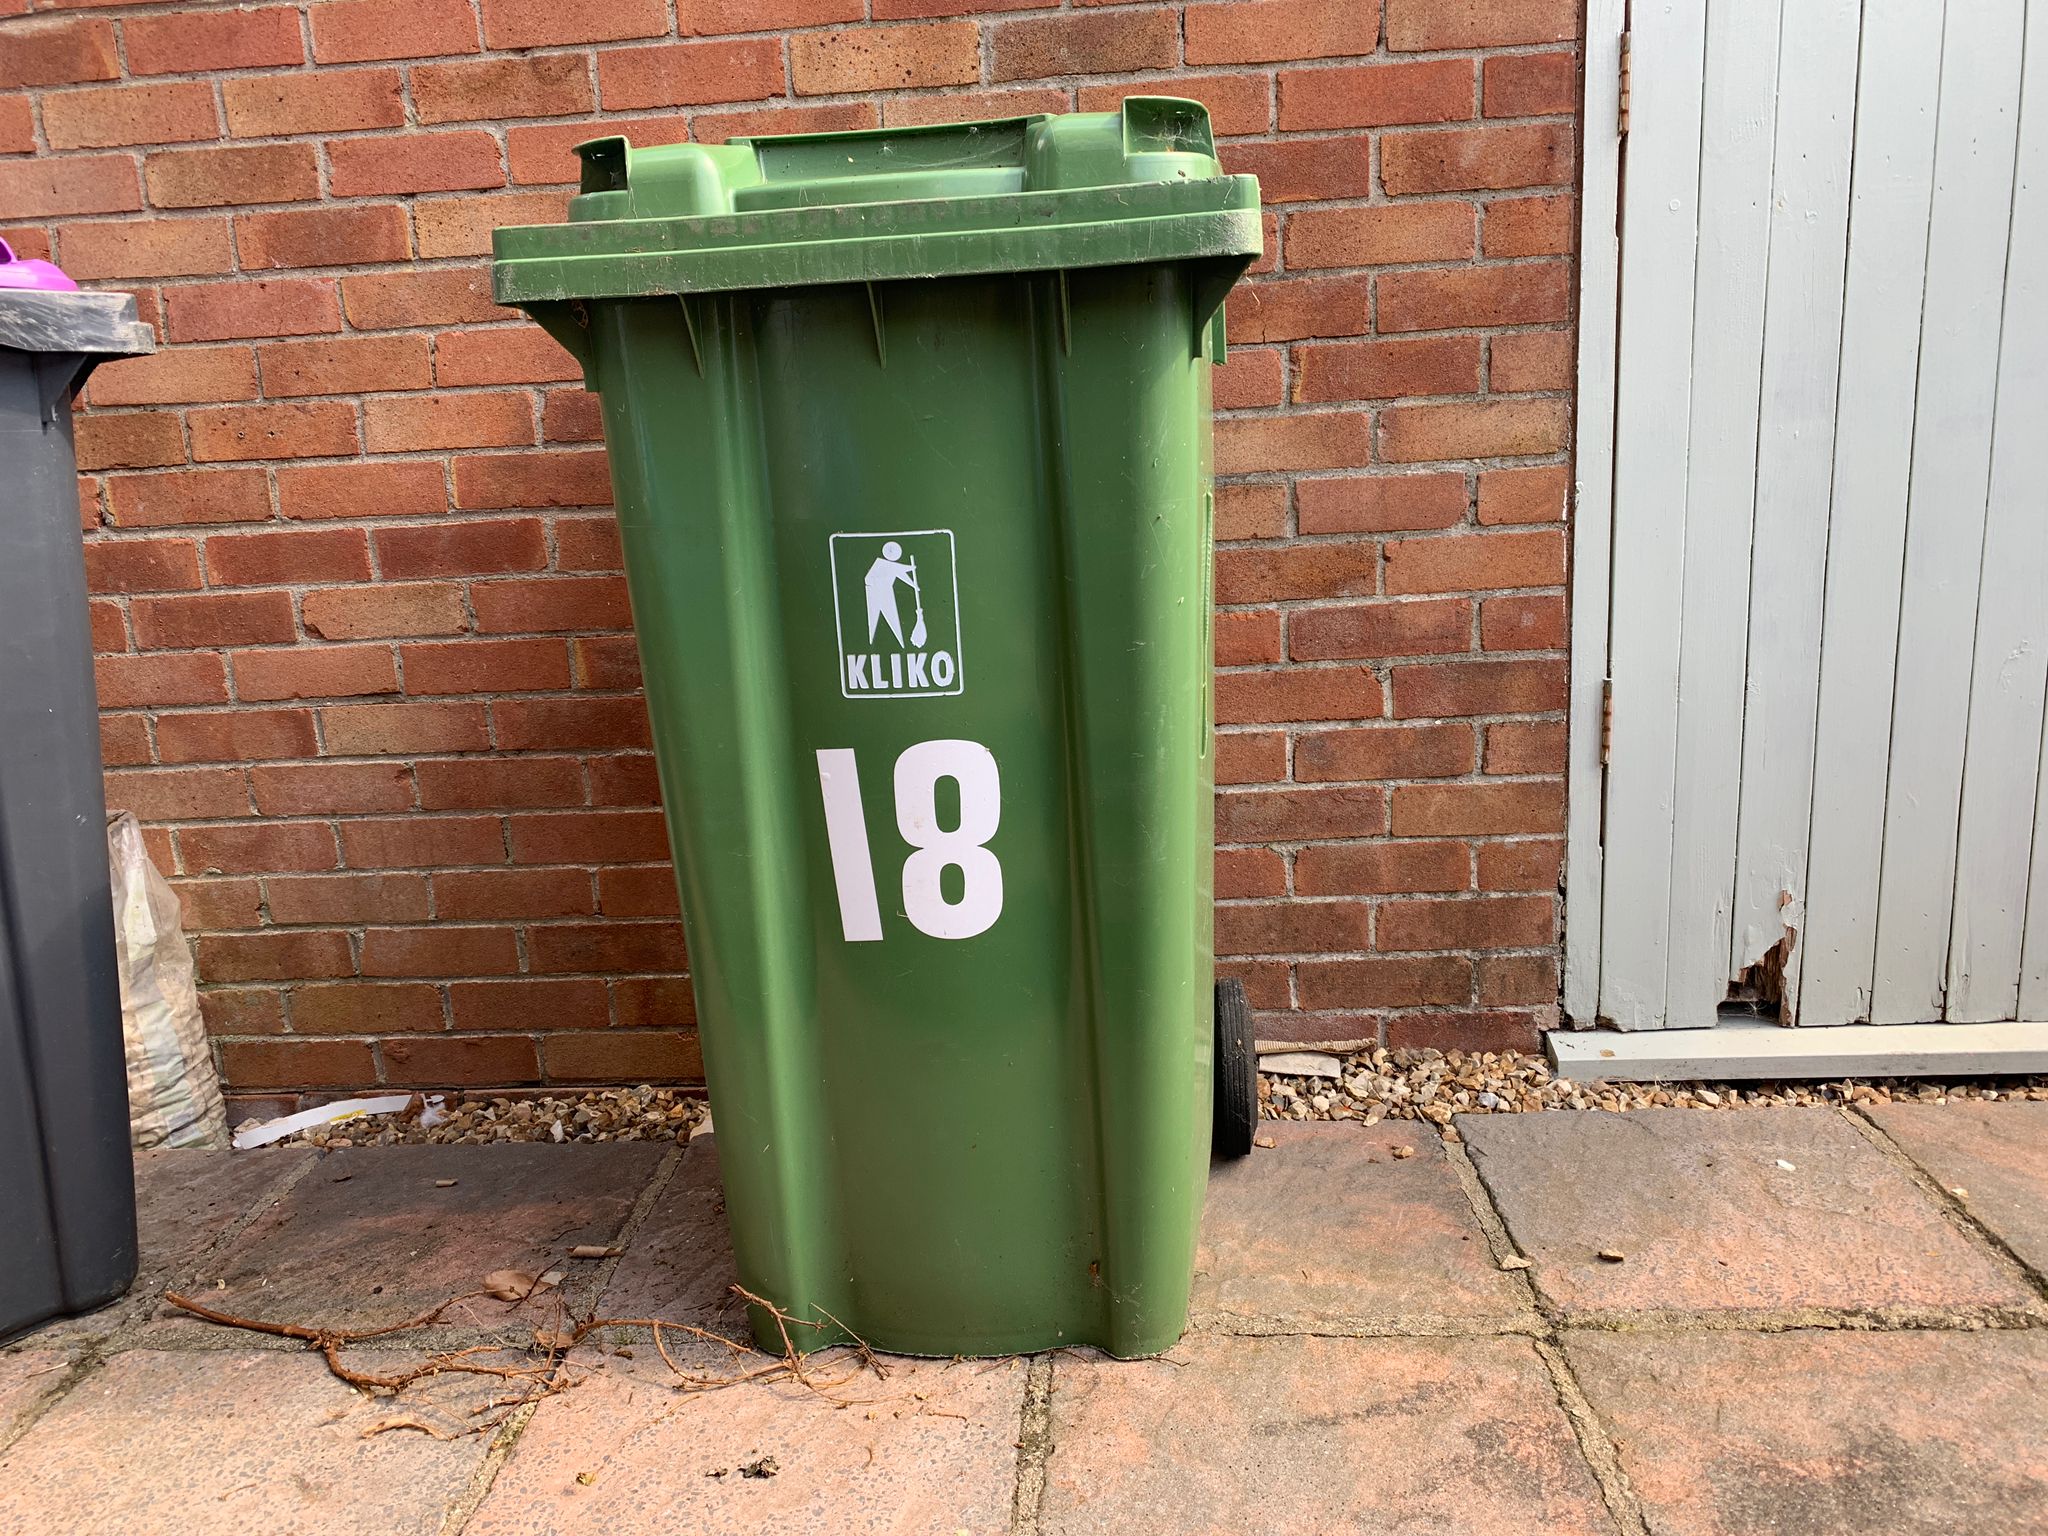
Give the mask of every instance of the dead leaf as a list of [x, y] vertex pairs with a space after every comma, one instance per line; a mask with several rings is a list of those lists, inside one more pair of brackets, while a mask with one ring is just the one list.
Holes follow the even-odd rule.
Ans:
[[1277, 1147], [1277, 1141], [1270, 1136], [1261, 1135], [1254, 1137], [1253, 1145], [1258, 1148], [1267, 1149], [1273, 1149]]
[[439, 1441], [453, 1441], [462, 1437], [458, 1434], [448, 1432], [418, 1415], [410, 1413], [393, 1413], [381, 1417], [373, 1421], [360, 1432], [360, 1438], [368, 1438], [394, 1430], [407, 1429], [419, 1431]]
[[1612, 1248], [1604, 1248], [1597, 1251], [1597, 1256], [1600, 1260], [1610, 1263], [1621, 1263], [1625, 1261], [1626, 1256], [1622, 1251]]
[[604, 1259], [617, 1256], [623, 1253], [623, 1248], [618, 1245], [582, 1244], [571, 1247], [568, 1252], [569, 1259], [583, 1260]]
[[542, 1350], [554, 1352], [565, 1351], [573, 1347], [577, 1341], [575, 1335], [569, 1331], [536, 1328], [533, 1334], [535, 1345]]
[[1520, 1255], [1508, 1255], [1499, 1261], [1499, 1268], [1504, 1271], [1518, 1271], [1530, 1269], [1532, 1265], [1532, 1261]]
[[591, 1486], [596, 1482], [598, 1473], [594, 1470], [586, 1470], [576, 1474], [575, 1482], [583, 1486]]
[[445, 1179], [438, 1179], [434, 1181], [434, 1187], [439, 1188], [448, 1188], [455, 1187], [459, 1181], [451, 1178]]
[[500, 1269], [483, 1276], [482, 1286], [486, 1293], [498, 1299], [509, 1302], [523, 1301], [539, 1290], [548, 1288], [559, 1282], [559, 1275], [553, 1272], [541, 1275], [514, 1269]]
[[771, 1455], [765, 1455], [751, 1462], [742, 1464], [738, 1469], [742, 1478], [764, 1479], [776, 1476], [780, 1469], [776, 1458]]

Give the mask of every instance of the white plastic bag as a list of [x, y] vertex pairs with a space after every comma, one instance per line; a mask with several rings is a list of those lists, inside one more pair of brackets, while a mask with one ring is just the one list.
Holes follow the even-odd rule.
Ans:
[[181, 929], [178, 898], [150, 860], [139, 823], [130, 812], [109, 816], [108, 839], [122, 1005], [132, 1142], [135, 1147], [226, 1147], [227, 1133], [224, 1108], [200, 1010], [192, 959]]

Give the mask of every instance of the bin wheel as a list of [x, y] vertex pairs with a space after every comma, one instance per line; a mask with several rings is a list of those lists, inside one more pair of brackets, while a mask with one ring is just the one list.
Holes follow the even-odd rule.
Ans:
[[1215, 1061], [1214, 1074], [1215, 1095], [1212, 1140], [1213, 1155], [1227, 1159], [1240, 1159], [1251, 1153], [1258, 1115], [1257, 1072], [1251, 1013], [1242, 983], [1233, 977], [1216, 981], [1214, 992]]

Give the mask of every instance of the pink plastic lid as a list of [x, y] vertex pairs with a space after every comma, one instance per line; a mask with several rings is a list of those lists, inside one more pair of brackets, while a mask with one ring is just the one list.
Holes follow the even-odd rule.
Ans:
[[79, 285], [52, 263], [34, 259], [18, 259], [4, 239], [0, 239], [0, 289], [26, 289], [50, 291], [77, 291]]

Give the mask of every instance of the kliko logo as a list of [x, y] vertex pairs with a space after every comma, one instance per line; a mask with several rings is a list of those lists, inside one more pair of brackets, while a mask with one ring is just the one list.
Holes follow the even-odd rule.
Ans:
[[930, 697], [960, 695], [964, 686], [953, 534], [948, 529], [873, 533], [834, 533], [830, 543], [841, 692], [847, 698]]

